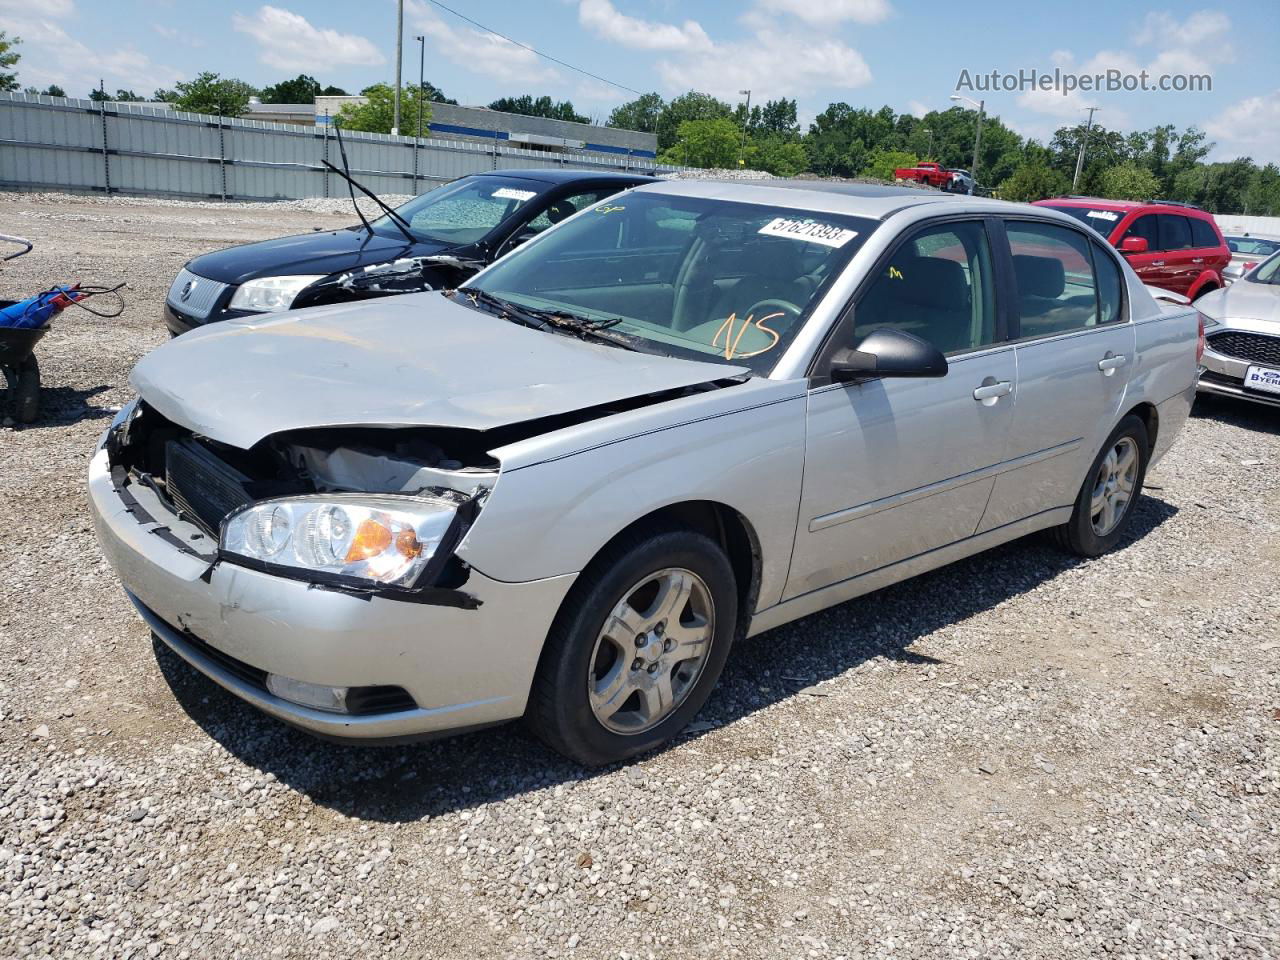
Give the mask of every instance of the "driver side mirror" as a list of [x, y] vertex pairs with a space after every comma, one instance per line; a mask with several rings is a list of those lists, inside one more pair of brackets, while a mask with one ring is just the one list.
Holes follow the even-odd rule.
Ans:
[[948, 365], [946, 358], [935, 346], [920, 338], [900, 330], [887, 328], [874, 331], [861, 340], [855, 348], [844, 348], [836, 352], [831, 361], [831, 378], [833, 382], [846, 382], [867, 378], [890, 377], [941, 377], [947, 375]]
[[1138, 254], [1148, 252], [1148, 242], [1145, 237], [1131, 236], [1127, 236], [1121, 241], [1120, 250], [1121, 254]]

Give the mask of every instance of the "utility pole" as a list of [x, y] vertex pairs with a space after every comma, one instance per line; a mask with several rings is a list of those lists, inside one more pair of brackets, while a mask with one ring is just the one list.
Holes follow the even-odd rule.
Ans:
[[747, 134], [747, 130], [750, 117], [750, 108], [751, 90], [740, 90], [738, 94], [746, 96], [746, 105], [744, 115], [742, 134], [740, 149], [738, 160], [738, 167], [742, 168], [744, 162], [744, 158]]
[[975, 101], [970, 98], [953, 94], [948, 99], [958, 102], [962, 101], [970, 104], [978, 109], [976, 124], [973, 160], [970, 172], [974, 185], [973, 190], [977, 192], [979, 155], [982, 125], [984, 117], [985, 105], [985, 100]]
[[929, 135], [929, 144], [926, 159], [932, 160], [933, 156], [933, 150], [934, 136], [933, 131], [929, 128], [924, 128], [924, 132]]
[[425, 95], [424, 67], [425, 61], [425, 35], [414, 37], [420, 43], [420, 67], [418, 96], [417, 125], [415, 131], [414, 160], [414, 191], [416, 195], [417, 189], [419, 163], [418, 156], [423, 123], [423, 102]]
[[403, 24], [404, 6], [403, 0], [398, 0], [397, 9], [396, 58], [394, 102], [394, 112], [392, 130], [392, 135], [398, 135], [401, 123], [402, 57]]
[[1073, 194], [1077, 188], [1078, 182], [1081, 176], [1088, 138], [1091, 131], [1092, 119], [1095, 112], [1100, 107], [1088, 107], [1088, 119], [1084, 133], [1080, 144], [1076, 166], [1073, 178], [1072, 187]]

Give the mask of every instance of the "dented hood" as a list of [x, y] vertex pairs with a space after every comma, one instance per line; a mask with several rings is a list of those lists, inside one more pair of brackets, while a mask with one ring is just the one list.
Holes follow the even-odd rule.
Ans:
[[167, 418], [211, 439], [245, 449], [280, 431], [331, 426], [426, 426], [486, 430], [747, 373], [745, 368], [651, 355], [528, 328], [452, 302], [437, 292], [295, 311], [275, 317], [223, 322], [181, 336], [150, 353], [136, 365], [130, 379], [140, 396]]

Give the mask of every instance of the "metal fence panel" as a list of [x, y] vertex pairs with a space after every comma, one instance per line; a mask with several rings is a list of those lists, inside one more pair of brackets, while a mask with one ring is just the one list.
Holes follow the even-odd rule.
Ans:
[[[341, 179], [324, 171], [323, 159], [341, 165], [335, 139], [329, 130], [176, 112], [146, 104], [108, 103], [16, 93], [0, 93], [0, 187], [129, 193], [180, 197], [275, 200], [338, 195], [347, 191]], [[498, 169], [575, 167], [602, 170], [665, 172], [681, 169], [623, 155], [584, 151], [554, 153], [480, 141], [397, 137], [351, 131], [343, 136], [352, 173], [375, 194], [412, 194], [466, 174]]]

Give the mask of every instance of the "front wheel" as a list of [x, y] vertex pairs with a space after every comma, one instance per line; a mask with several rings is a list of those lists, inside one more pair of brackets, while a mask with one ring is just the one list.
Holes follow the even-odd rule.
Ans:
[[1112, 549], [1120, 539], [1132, 513], [1133, 505], [1141, 492], [1149, 455], [1149, 440], [1145, 424], [1138, 416], [1129, 415], [1124, 418], [1111, 434], [1095, 459], [1078, 495], [1070, 521], [1053, 531], [1060, 546], [1082, 556], [1096, 557]]
[[737, 588], [732, 566], [719, 545], [702, 534], [678, 529], [626, 537], [610, 546], [581, 574], [551, 629], [533, 685], [526, 718], [533, 731], [551, 747], [590, 767], [613, 762], [657, 747], [678, 733], [701, 709], [719, 677], [737, 626]]

